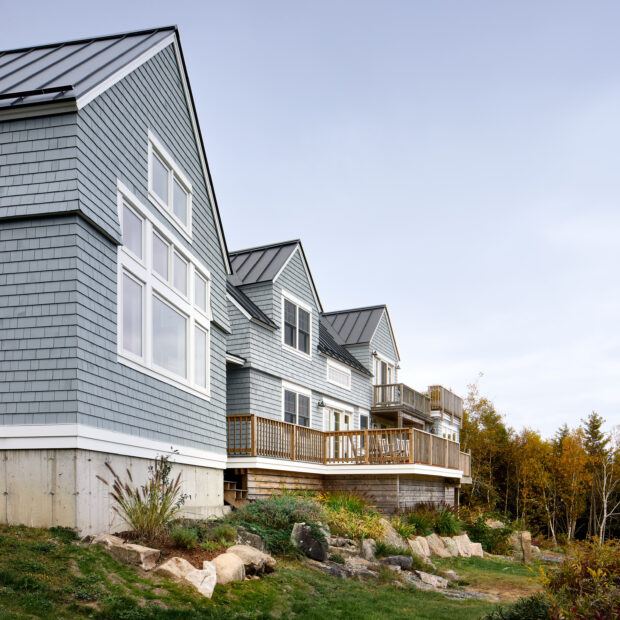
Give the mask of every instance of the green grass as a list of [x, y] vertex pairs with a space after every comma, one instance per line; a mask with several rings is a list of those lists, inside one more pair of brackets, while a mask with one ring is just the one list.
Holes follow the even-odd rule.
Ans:
[[[79, 546], [67, 536], [36, 529], [0, 526], [0, 620], [19, 618], [92, 618], [96, 620], [168, 620], [237, 618], [256, 619], [297, 617], [311, 619], [333, 618], [400, 619], [474, 619], [492, 610], [494, 605], [481, 601], [452, 601], [439, 594], [418, 591], [410, 587], [399, 588], [389, 583], [389, 576], [377, 583], [338, 580], [311, 569], [297, 560], [281, 560], [277, 571], [259, 580], [217, 587], [212, 600], [204, 599], [190, 589], [118, 563], [100, 548]], [[480, 570], [473, 563], [471, 571]]]

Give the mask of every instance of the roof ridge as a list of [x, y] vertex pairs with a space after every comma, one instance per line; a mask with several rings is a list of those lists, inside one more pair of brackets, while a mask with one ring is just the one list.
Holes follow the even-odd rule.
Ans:
[[112, 34], [65, 41], [61, 41], [39, 45], [29, 46], [5, 50], [0, 50], [0, 56], [7, 54], [14, 53], [25, 52], [61, 46], [82, 44], [124, 37], [144, 35], [168, 30], [173, 31], [178, 30], [176, 25], [165, 26], [153, 28], [134, 31], [123, 32]]
[[357, 312], [368, 310], [372, 310], [382, 308], [387, 308], [387, 304], [378, 304], [378, 305], [362, 307], [325, 312], [322, 312], [323, 316], [338, 314]]
[[296, 244], [300, 244], [302, 240], [298, 239], [291, 240], [258, 246], [251, 247], [229, 252], [229, 255], [240, 254], [254, 251], [267, 249], [275, 247]]

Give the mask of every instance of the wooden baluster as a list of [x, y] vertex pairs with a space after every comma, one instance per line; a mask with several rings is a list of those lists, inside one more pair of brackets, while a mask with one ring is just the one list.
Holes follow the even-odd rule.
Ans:
[[251, 419], [251, 456], [256, 458], [257, 452], [257, 447], [256, 442], [257, 438], [256, 433], [256, 427], [257, 421], [256, 416], [252, 416]]

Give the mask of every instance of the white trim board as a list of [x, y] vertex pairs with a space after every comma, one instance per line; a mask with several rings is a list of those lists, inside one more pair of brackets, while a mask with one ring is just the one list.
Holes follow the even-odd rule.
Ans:
[[331, 464], [327, 465], [314, 463], [308, 463], [263, 457], [237, 457], [228, 457], [228, 468], [251, 469], [264, 469], [289, 472], [310, 473], [325, 475], [378, 475], [382, 474], [391, 475], [395, 474], [433, 476], [445, 478], [455, 478], [459, 479], [463, 477], [463, 471], [420, 464], [401, 464], [369, 465]]
[[173, 462], [219, 469], [225, 469], [227, 465], [226, 453], [218, 453], [187, 446], [176, 445], [171, 442], [165, 442], [79, 424], [60, 424], [32, 425], [0, 425], [0, 450], [39, 449], [79, 449], [110, 453], [139, 458], [152, 459], [175, 450], [179, 452], [170, 458]]

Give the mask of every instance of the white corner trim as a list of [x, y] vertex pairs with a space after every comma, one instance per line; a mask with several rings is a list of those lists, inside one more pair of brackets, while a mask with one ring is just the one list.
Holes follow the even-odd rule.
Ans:
[[173, 31], [169, 36], [165, 38], [157, 44], [147, 50], [131, 62], [126, 65], [113, 74], [108, 78], [77, 99], [77, 105], [78, 109], [82, 108], [98, 96], [121, 80], [129, 74], [176, 40], [175, 34]]
[[227, 465], [226, 454], [160, 441], [79, 424], [52, 424], [48, 425], [0, 425], [0, 450], [35, 449], [81, 449], [149, 459], [178, 450], [178, 454], [172, 456], [171, 460], [178, 463], [221, 469], [225, 469]]

